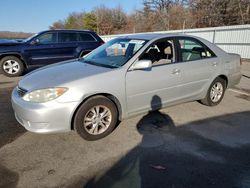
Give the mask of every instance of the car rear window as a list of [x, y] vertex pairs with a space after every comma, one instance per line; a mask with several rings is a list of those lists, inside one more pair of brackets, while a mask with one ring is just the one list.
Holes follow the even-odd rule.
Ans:
[[78, 40], [81, 42], [93, 42], [97, 40], [91, 35], [87, 33], [80, 33], [78, 34], [79, 36]]
[[198, 60], [206, 58], [215, 57], [215, 54], [209, 49], [204, 45], [203, 45], [197, 41], [193, 39], [189, 39], [190, 38], [186, 39], [180, 39], [179, 42], [180, 49], [182, 61], [191, 61]]
[[77, 40], [77, 33], [69, 32], [62, 32], [64, 33], [59, 33], [59, 42], [67, 42], [65, 43], [70, 42], [76, 42]]

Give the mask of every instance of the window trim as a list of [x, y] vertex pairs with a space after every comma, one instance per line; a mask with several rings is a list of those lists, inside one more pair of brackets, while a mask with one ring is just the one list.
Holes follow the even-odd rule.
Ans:
[[[179, 36], [175, 37], [175, 38], [178, 54], [178, 59], [177, 63], [184, 63], [188, 62], [199, 61], [208, 59], [217, 58], [217, 56], [209, 47], [199, 40], [195, 38], [187, 36]], [[182, 60], [181, 50], [179, 42], [179, 40], [190, 40], [194, 42], [196, 42], [201, 45], [201, 46], [205, 48], [205, 50], [209, 51], [212, 55], [211, 57], [205, 57], [207, 58], [193, 60], [185, 61]]]

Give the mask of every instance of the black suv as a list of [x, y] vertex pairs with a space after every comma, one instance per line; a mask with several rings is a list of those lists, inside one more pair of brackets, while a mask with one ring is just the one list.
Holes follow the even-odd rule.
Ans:
[[6, 41], [0, 43], [0, 67], [2, 72], [6, 75], [11, 77], [21, 75], [25, 69], [35, 67], [39, 67], [66, 60], [81, 57], [93, 50], [104, 43], [102, 39], [94, 32], [86, 30], [49, 30], [38, 33], [29, 38], [22, 41]]

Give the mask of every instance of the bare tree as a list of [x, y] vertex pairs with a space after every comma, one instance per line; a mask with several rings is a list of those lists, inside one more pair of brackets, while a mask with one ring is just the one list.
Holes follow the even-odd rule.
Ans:
[[90, 12], [72, 13], [64, 20], [60, 20], [52, 24], [51, 28], [65, 28], [72, 29], [74, 28], [79, 29], [86, 28], [91, 29], [102, 35], [118, 33], [145, 32], [164, 30], [183, 29], [189, 28], [206, 27], [229, 25], [246, 24], [250, 23], [250, 0], [143, 0], [143, 8], [127, 15], [120, 5], [114, 8], [108, 8], [102, 5], [96, 8]]

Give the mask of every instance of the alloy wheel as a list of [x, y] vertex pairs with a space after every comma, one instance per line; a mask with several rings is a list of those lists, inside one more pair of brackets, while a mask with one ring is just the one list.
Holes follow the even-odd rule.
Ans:
[[84, 118], [83, 125], [86, 131], [90, 134], [94, 135], [98, 135], [106, 131], [110, 125], [112, 120], [112, 115], [110, 109], [105, 106], [99, 105], [91, 108], [86, 114]]
[[8, 60], [4, 62], [3, 65], [3, 69], [6, 73], [11, 74], [17, 74], [15, 73], [19, 72], [20, 68], [20, 66], [18, 62], [14, 60]]
[[220, 82], [216, 82], [212, 87], [210, 93], [210, 98], [212, 102], [218, 102], [221, 98], [223, 94], [223, 86]]

